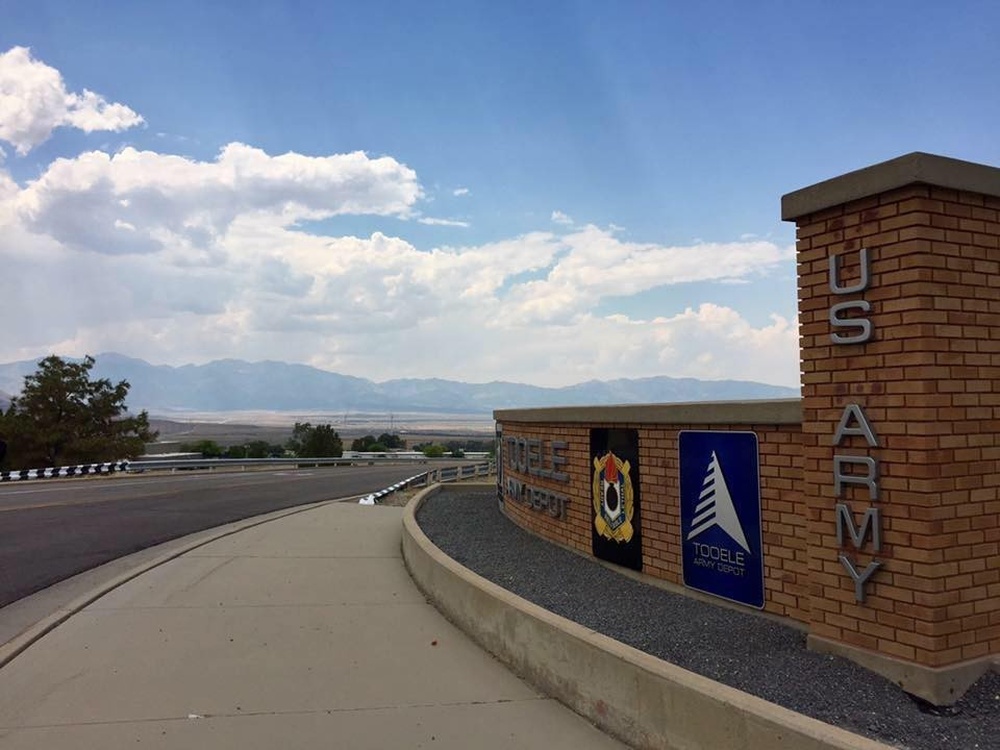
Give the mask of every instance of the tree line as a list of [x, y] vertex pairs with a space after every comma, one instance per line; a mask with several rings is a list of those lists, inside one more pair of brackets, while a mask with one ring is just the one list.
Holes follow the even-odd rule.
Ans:
[[[224, 447], [212, 440], [203, 440], [181, 444], [180, 450], [184, 452], [196, 452], [207, 458], [262, 458], [287, 456], [296, 457], [341, 457], [343, 453], [343, 441], [330, 424], [313, 425], [307, 422], [295, 424], [291, 438], [284, 445], [260, 440], [245, 442]], [[350, 451], [378, 453], [406, 449], [406, 442], [397, 434], [383, 433], [377, 436], [370, 434], [354, 439], [350, 446]]]
[[339, 435], [330, 424], [316, 424], [295, 422], [291, 438], [283, 444], [270, 443], [266, 441], [257, 440], [231, 445], [226, 448], [211, 440], [203, 440], [180, 444], [180, 451], [200, 453], [204, 458], [229, 458], [238, 459], [251, 458], [287, 457], [305, 458], [338, 457], [343, 456], [343, 442]]

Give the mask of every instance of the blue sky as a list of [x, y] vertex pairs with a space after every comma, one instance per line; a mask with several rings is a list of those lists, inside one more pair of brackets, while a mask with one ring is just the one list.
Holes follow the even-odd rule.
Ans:
[[995, 37], [1000, 11], [993, 3], [770, 3], [554, 2], [213, 4], [183, 1], [168, 4], [102, 3], [100, 13], [73, 2], [7, 3], [0, 39], [0, 255], [7, 269], [0, 288], [19, 324], [0, 339], [0, 360], [115, 350], [159, 363], [180, 364], [226, 357], [296, 361], [375, 379], [407, 376], [565, 384], [588, 379], [663, 375], [751, 379], [794, 385], [798, 379], [793, 227], [779, 221], [781, 194], [916, 149], [1000, 166], [1000, 54]]

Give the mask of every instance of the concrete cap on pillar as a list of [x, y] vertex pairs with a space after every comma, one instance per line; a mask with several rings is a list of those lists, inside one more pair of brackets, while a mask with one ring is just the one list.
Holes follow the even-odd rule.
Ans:
[[784, 195], [781, 200], [781, 215], [783, 221], [793, 221], [803, 216], [912, 184], [924, 184], [1000, 197], [1000, 168], [919, 152], [914, 152], [897, 158], [851, 172]]

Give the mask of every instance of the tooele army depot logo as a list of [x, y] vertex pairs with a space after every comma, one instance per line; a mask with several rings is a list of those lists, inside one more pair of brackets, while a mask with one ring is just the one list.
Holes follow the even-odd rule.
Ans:
[[636, 570], [642, 570], [642, 505], [638, 430], [631, 428], [591, 428], [590, 433], [590, 455], [592, 470], [592, 521], [591, 530], [592, 552], [599, 559]]
[[630, 474], [630, 464], [609, 452], [603, 456], [593, 458], [594, 467], [592, 489], [594, 509], [594, 524], [596, 533], [601, 537], [618, 542], [629, 542], [633, 537], [634, 494]]
[[686, 586], [736, 602], [759, 608], [764, 606], [763, 562], [757, 437], [754, 433], [740, 432], [682, 431], [679, 436], [679, 453], [683, 578]]

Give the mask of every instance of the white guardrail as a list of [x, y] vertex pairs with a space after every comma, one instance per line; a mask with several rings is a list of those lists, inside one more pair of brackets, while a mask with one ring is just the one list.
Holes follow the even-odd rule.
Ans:
[[141, 458], [128, 462], [127, 471], [131, 473], [153, 470], [179, 470], [229, 468], [243, 468], [265, 466], [292, 466], [296, 467], [370, 465], [376, 463], [390, 463], [401, 462], [408, 463], [429, 461], [422, 455], [419, 459], [406, 457], [395, 459], [353, 458], [281, 458], [235, 459], [224, 458], [210, 459], [197, 459], [185, 458], [169, 459]]
[[0, 482], [56, 478], [104, 474], [109, 474], [119, 471], [126, 471], [129, 462], [125, 461], [99, 463], [37, 469], [30, 469], [0, 472]]
[[495, 473], [495, 462], [491, 461], [469, 465], [446, 467], [425, 472], [406, 479], [376, 493], [372, 493], [358, 501], [360, 505], [373, 505], [389, 494], [412, 487], [425, 487], [438, 483], [445, 483], [486, 476]]

